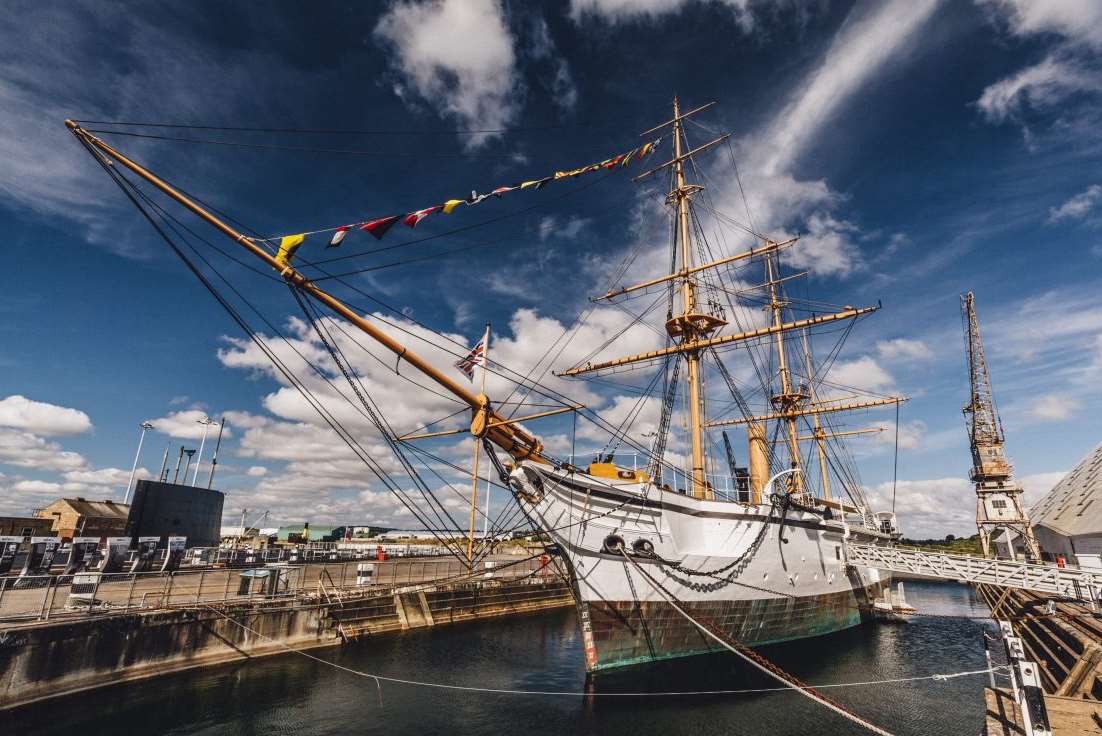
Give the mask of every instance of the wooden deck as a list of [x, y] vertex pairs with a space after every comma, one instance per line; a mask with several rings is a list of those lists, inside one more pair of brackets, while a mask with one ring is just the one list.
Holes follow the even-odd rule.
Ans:
[[[1081, 736], [1102, 734], [1102, 703], [1090, 700], [1046, 695], [1045, 702], [1054, 736]], [[1020, 710], [1009, 690], [985, 688], [986, 715], [985, 736], [1025, 736]]]

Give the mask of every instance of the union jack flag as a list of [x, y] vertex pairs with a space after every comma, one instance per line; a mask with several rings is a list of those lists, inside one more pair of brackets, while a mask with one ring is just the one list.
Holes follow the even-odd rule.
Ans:
[[485, 369], [486, 361], [486, 346], [488, 337], [484, 336], [482, 340], [464, 357], [457, 361], [454, 365], [467, 376], [468, 380], [473, 382], [474, 376], [474, 367], [480, 365]]

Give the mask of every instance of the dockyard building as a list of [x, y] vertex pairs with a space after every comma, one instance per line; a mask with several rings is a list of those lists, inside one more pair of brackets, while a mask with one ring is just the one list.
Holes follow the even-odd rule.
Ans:
[[79, 497], [75, 498], [62, 498], [35, 512], [35, 517], [52, 521], [51, 531], [64, 541], [71, 540], [74, 536], [89, 537], [103, 537], [122, 536], [126, 534], [130, 506], [110, 500], [91, 501]]
[[1059, 556], [1068, 562], [1084, 567], [1102, 568], [1102, 445], [1099, 445], [1060, 481], [1030, 512], [1033, 528], [1046, 560], [1056, 560]]
[[34, 536], [53, 536], [52, 521], [48, 519], [32, 517], [0, 516], [0, 536], [20, 536], [26, 538]]

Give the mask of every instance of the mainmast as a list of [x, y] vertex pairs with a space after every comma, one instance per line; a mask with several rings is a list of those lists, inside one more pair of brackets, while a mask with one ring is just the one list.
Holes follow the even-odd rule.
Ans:
[[[784, 321], [789, 302], [777, 286], [785, 280], [778, 275], [778, 252], [796, 243], [797, 237], [780, 242], [764, 239], [759, 247], [705, 263], [695, 263], [690, 231], [691, 202], [695, 194], [704, 188], [686, 180], [684, 161], [729, 137], [724, 135], [687, 152], [682, 120], [710, 106], [706, 105], [683, 113], [676, 98], [673, 103], [673, 119], [642, 134], [647, 135], [665, 126], [672, 126], [673, 159], [635, 178], [639, 179], [670, 167], [674, 184], [665, 201], [674, 208], [675, 220], [673, 247], [675, 272], [609, 291], [593, 301], [612, 301], [618, 297], [673, 283], [679, 288], [679, 310], [668, 315], [665, 327], [672, 344], [646, 352], [572, 367], [556, 375], [570, 377], [654, 363], [671, 356], [684, 356], [686, 366], [691, 493], [696, 498], [713, 498], [706, 476], [705, 433], [708, 428], [747, 423], [752, 449], [756, 440], [759, 452], [751, 451], [751, 461], [765, 457], [763, 421], [783, 421], [786, 441], [793, 467], [800, 468], [799, 418], [815, 415], [815, 436], [819, 442], [820, 465], [827, 465], [822, 442], [827, 438], [816, 418], [821, 413], [867, 408], [896, 403], [904, 399], [892, 397], [856, 402], [817, 401], [806, 386], [796, 384], [785, 349], [784, 333], [846, 319], [854, 319], [880, 308], [847, 306], [833, 312]], [[705, 419], [701, 358], [709, 350], [721, 346], [763, 338], [775, 339], [780, 375], [779, 392], [770, 397], [773, 412], [761, 416], [710, 422]], [[699, 277], [702, 272], [757, 257], [765, 259], [769, 297], [769, 324], [723, 335], [715, 334], [727, 324], [719, 309], [704, 310], [698, 302]], [[800, 472], [791, 480], [793, 492], [804, 493], [805, 483]], [[759, 462], [757, 475], [768, 474], [769, 469]], [[753, 478], [757, 491], [766, 477]]]
[[[802, 471], [802, 461], [798, 443], [797, 415], [792, 413], [810, 398], [806, 386], [800, 386], [798, 390], [794, 390], [786, 358], [784, 332], [778, 328], [783, 324], [782, 311], [789, 301], [779, 298], [774, 263], [775, 255], [771, 254], [765, 257], [766, 275], [770, 297], [769, 309], [771, 316], [771, 323], [778, 330], [774, 333], [775, 337], [781, 392], [770, 397], [772, 405], [783, 417], [791, 460], [791, 469]], [[793, 493], [801, 493], [804, 486], [801, 471], [791, 475], [791, 487]]]

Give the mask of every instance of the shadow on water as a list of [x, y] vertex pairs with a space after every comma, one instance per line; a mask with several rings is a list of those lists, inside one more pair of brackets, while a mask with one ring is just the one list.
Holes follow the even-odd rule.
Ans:
[[[130, 733], [250, 736], [264, 734], [501, 734], [504, 727], [528, 734], [778, 734], [857, 734], [866, 732], [791, 691], [748, 694], [672, 696], [546, 696], [480, 693], [383, 683], [381, 706], [375, 682], [290, 654], [239, 664], [177, 674], [81, 694], [6, 714], [13, 734], [109, 734]], [[350, 647], [316, 650], [313, 654], [351, 668], [397, 678], [488, 688], [582, 692], [586, 686], [580, 640], [572, 608], [549, 613], [390, 636]], [[833, 635], [762, 648], [768, 658], [812, 684], [874, 681], [982, 669], [985, 665], [980, 632], [993, 624], [981, 619], [918, 617], [903, 625], [866, 625]], [[942, 682], [929, 680], [829, 689], [830, 697], [900, 736], [978, 733], [982, 727], [984, 674]], [[777, 685], [726, 652], [600, 673], [592, 683], [598, 693], [732, 690]], [[925, 613], [983, 616], [985, 611], [966, 586], [911, 582], [907, 597]]]

